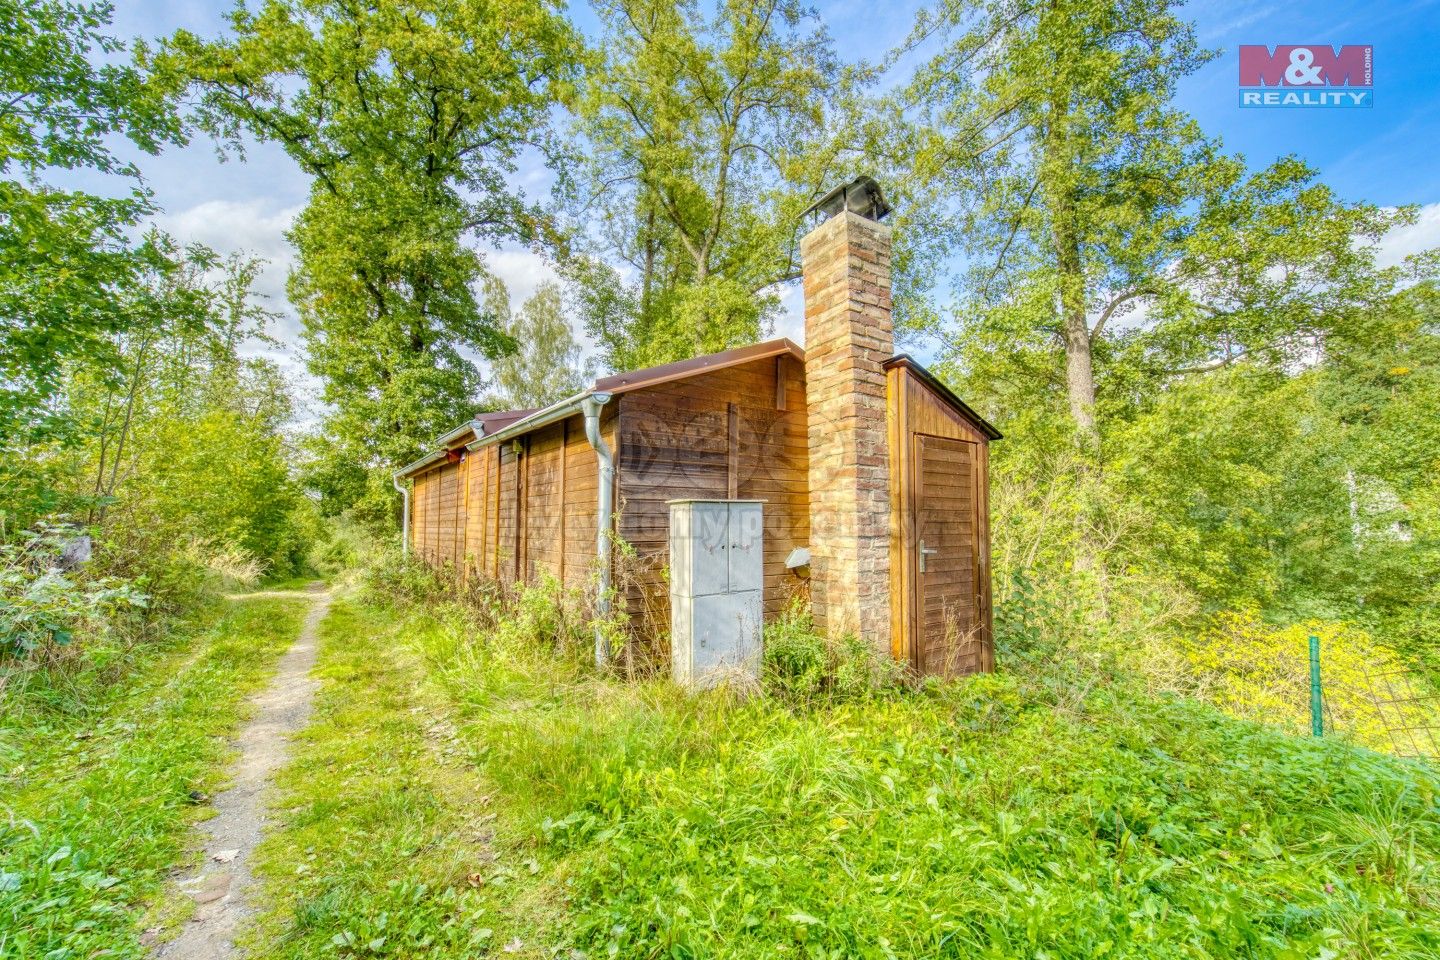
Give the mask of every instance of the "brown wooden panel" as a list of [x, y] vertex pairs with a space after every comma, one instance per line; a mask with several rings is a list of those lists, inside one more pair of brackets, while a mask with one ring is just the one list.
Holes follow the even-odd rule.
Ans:
[[[973, 562], [967, 567], [950, 567], [943, 563], [934, 570], [975, 578], [973, 607], [951, 603], [958, 615], [975, 620], [980, 638], [980, 669], [994, 669], [990, 601], [988, 473], [988, 437], [908, 369], [896, 366], [887, 372], [887, 415], [889, 422], [892, 520], [891, 571], [892, 650], [897, 658], [919, 669], [922, 657], [919, 641], [924, 630], [925, 609], [918, 578], [916, 550], [921, 520], [920, 504], [955, 515], [956, 532], [970, 536], [973, 543]], [[933, 462], [954, 467], [968, 464], [970, 485], [942, 481], [939, 486], [918, 475], [914, 439], [917, 434], [966, 442], [968, 454], [939, 445], [929, 451]], [[932, 603], [929, 614], [937, 615]]]
[[987, 634], [980, 608], [977, 574], [977, 532], [979, 521], [975, 498], [975, 475], [980, 443], [918, 434], [913, 438], [916, 496], [916, 550], [917, 630], [916, 668], [927, 675], [954, 676], [983, 670], [988, 667]]
[[562, 537], [561, 480], [562, 476], [563, 424], [554, 424], [533, 432], [529, 437], [525, 468], [523, 555], [525, 559], [525, 580], [532, 583], [546, 572], [557, 577], [561, 574]]
[[668, 555], [668, 500], [683, 498], [765, 499], [764, 604], [766, 617], [777, 615], [802, 582], [783, 565], [790, 552], [809, 540], [807, 411], [802, 367], [792, 360], [767, 359], [624, 395], [621, 399], [621, 491], [624, 508], [620, 533], [634, 546], [644, 573], [626, 596], [630, 615], [656, 617], [662, 630], [668, 628], [668, 595], [659, 573]]
[[469, 495], [467, 501], [467, 524], [466, 543], [467, 565], [471, 575], [486, 578], [488, 574], [485, 567], [486, 558], [491, 545], [490, 526], [493, 520], [492, 497], [489, 490], [493, 479], [492, 459], [494, 454], [487, 450], [469, 452]]
[[598, 494], [598, 457], [586, 438], [582, 416], [566, 420], [564, 451], [565, 493], [562, 504], [563, 520], [564, 581], [567, 587], [577, 588], [585, 586], [595, 558]]
[[509, 443], [498, 444], [497, 524], [496, 541], [496, 579], [506, 582], [515, 581], [517, 574], [519, 463], [514, 444]]

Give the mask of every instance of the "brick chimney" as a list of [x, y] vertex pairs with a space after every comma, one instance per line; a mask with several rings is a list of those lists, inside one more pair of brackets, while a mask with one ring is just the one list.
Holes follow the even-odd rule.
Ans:
[[894, 355], [890, 276], [891, 230], [876, 219], [888, 210], [873, 181], [863, 177], [831, 193], [814, 208], [831, 215], [801, 241], [804, 286], [810, 502], [811, 595], [818, 627], [833, 637], [853, 633], [888, 655], [890, 649], [889, 462], [884, 361]]

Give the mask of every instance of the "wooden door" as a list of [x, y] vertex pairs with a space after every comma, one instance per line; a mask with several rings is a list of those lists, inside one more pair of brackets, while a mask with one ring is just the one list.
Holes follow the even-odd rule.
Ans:
[[957, 676], [986, 669], [988, 654], [977, 577], [978, 521], [977, 443], [915, 433], [914, 446], [916, 520], [912, 550], [915, 565], [916, 603], [915, 669], [924, 675]]

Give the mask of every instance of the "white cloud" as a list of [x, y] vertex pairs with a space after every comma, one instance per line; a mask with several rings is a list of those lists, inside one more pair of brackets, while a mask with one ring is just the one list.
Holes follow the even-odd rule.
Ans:
[[294, 262], [294, 252], [284, 235], [302, 208], [295, 206], [279, 207], [260, 199], [243, 201], [210, 200], [175, 213], [163, 213], [153, 218], [156, 225], [183, 243], [201, 243], [223, 255], [240, 253], [264, 260], [264, 266], [255, 284], [255, 292], [262, 297], [266, 307], [283, 314], [274, 333], [289, 345], [298, 344], [298, 320], [286, 297], [285, 284], [288, 273]]
[[158, 224], [184, 239], [205, 243], [221, 250], [244, 250], [270, 258], [288, 256], [290, 249], [284, 234], [300, 211], [298, 206], [276, 208], [261, 198], [243, 201], [209, 200], [179, 212], [159, 214], [156, 218]]
[[1380, 241], [1377, 258], [1381, 266], [1398, 265], [1405, 257], [1424, 251], [1440, 247], [1440, 202], [1423, 205], [1419, 210], [1417, 221], [1411, 225], [1392, 230]]
[[512, 309], [517, 309], [532, 296], [541, 284], [548, 281], [558, 281], [558, 276], [552, 264], [539, 254], [524, 248], [511, 248], [485, 253], [485, 262], [490, 271], [503, 280], [510, 297]]

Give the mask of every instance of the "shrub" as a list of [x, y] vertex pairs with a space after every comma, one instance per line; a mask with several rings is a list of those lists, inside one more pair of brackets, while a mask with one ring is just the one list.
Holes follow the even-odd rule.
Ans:
[[426, 603], [447, 596], [450, 581], [429, 565], [396, 547], [375, 550], [361, 571], [360, 580], [363, 592], [371, 602], [405, 605]]
[[331, 577], [362, 568], [365, 564], [365, 560], [381, 550], [372, 534], [365, 528], [347, 516], [334, 518], [320, 524], [313, 536], [311, 548], [307, 556], [308, 563], [319, 573]]
[[[1270, 723], [1296, 733], [1308, 732], [1310, 693], [1308, 637], [1315, 634], [1320, 640], [1326, 723], [1372, 749], [1392, 750], [1391, 728], [1440, 729], [1435, 707], [1440, 701], [1423, 699], [1428, 691], [1421, 679], [1412, 676], [1398, 655], [1355, 624], [1309, 620], [1278, 628], [1264, 623], [1255, 612], [1231, 612], [1215, 616], [1207, 628], [1177, 642], [1188, 672], [1176, 683], [1182, 693], [1209, 701], [1233, 716]], [[1394, 684], [1397, 680], [1419, 698], [1387, 705], [1390, 716], [1382, 715], [1376, 701], [1388, 681]]]
[[28, 655], [54, 644], [66, 645], [78, 632], [108, 630], [109, 619], [120, 610], [146, 607], [149, 598], [132, 584], [110, 577], [91, 578], [67, 573], [57, 564], [67, 545], [75, 536], [73, 529], [44, 525], [24, 534], [16, 543], [0, 545], [0, 654]]
[[835, 639], [828, 638], [817, 631], [807, 601], [797, 595], [778, 618], [765, 626], [763, 675], [765, 684], [771, 691], [797, 703], [820, 698], [838, 700], [866, 698], [899, 683], [902, 678], [902, 667], [890, 658], [880, 656], [862, 640], [852, 634]]

